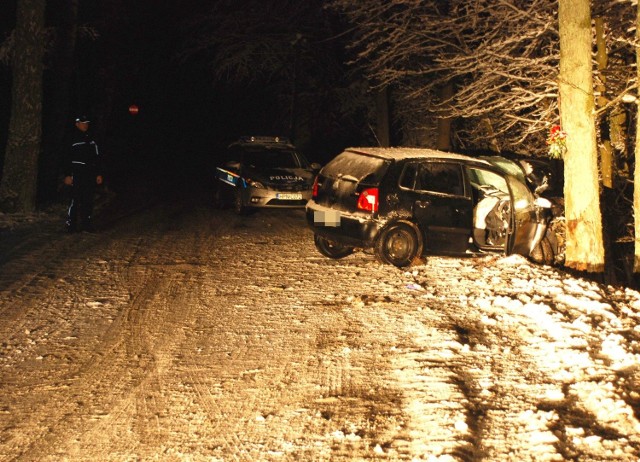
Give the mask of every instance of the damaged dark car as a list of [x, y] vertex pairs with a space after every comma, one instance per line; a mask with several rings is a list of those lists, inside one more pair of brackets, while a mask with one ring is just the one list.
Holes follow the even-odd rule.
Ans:
[[475, 255], [486, 253], [520, 254], [528, 258], [540, 244], [545, 234], [548, 221], [548, 210], [523, 181], [488, 161], [457, 154], [417, 148], [349, 148], [328, 163], [317, 175], [313, 189], [313, 197], [306, 205], [306, 221], [313, 231], [315, 245], [321, 254], [332, 259], [344, 258], [358, 250], [371, 251], [383, 262], [399, 267], [409, 266], [425, 254], [460, 255]]
[[564, 264], [565, 248], [565, 227], [563, 185], [563, 168], [562, 161], [555, 159], [545, 159], [525, 157], [505, 158], [507, 157], [493, 155], [480, 157], [506, 172], [515, 176], [528, 185], [533, 194], [539, 198], [538, 203], [546, 208], [547, 226], [545, 235], [538, 246], [534, 250], [530, 256], [534, 262], [555, 265], [560, 265]]

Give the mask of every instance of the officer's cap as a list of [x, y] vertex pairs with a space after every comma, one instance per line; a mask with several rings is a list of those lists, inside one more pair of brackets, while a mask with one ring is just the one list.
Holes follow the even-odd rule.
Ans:
[[76, 118], [76, 123], [89, 123], [90, 121], [90, 120], [86, 115], [82, 115]]

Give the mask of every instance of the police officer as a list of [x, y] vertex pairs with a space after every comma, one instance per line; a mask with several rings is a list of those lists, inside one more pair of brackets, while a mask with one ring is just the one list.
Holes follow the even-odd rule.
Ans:
[[73, 140], [68, 154], [64, 182], [67, 186], [72, 186], [71, 201], [68, 212], [68, 218], [66, 224], [68, 232], [85, 231], [93, 233], [94, 229], [91, 221], [96, 185], [102, 184], [103, 180], [101, 173], [101, 158], [97, 144], [89, 132], [90, 119], [85, 116], [81, 116], [76, 119]]

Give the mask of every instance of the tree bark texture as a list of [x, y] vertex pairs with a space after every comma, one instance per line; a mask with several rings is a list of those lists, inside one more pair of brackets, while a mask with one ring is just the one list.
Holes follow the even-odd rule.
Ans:
[[[640, 273], [640, 185], [640, 110], [640, 89], [636, 101], [638, 112], [636, 116], [635, 165], [634, 170], [634, 197], [633, 201], [634, 217], [634, 273]], [[636, 19], [636, 40], [640, 40], [640, 3], [639, 1]], [[636, 47], [636, 63], [640, 63], [640, 47]], [[637, 79], [640, 79], [640, 65], [636, 65]]]
[[0, 183], [0, 209], [9, 212], [30, 212], [36, 209], [37, 167], [41, 144], [42, 116], [42, 78], [44, 46], [44, 22], [45, 0], [18, 0], [17, 7], [15, 38], [15, 46], [12, 57], [12, 97], [9, 130], [2, 179]]
[[390, 139], [389, 94], [387, 87], [383, 87], [376, 95], [376, 115], [377, 119], [376, 134], [380, 147], [390, 147]]
[[580, 271], [597, 272], [604, 272], [604, 252], [599, 193], [597, 148], [595, 124], [595, 108], [591, 59], [592, 41], [590, 6], [590, 0], [559, 0], [560, 62], [559, 89], [561, 122], [563, 129], [567, 134], [567, 151], [565, 155], [565, 211], [567, 223], [566, 232], [566, 266]]
[[[596, 42], [596, 61], [598, 65], [600, 83], [597, 85], [598, 95], [595, 104], [599, 107], [605, 107], [609, 101], [605, 96], [606, 88], [606, 78], [603, 71], [608, 67], [608, 58], [606, 46], [606, 42], [604, 22], [603, 18], [595, 18]], [[603, 186], [609, 188], [613, 188], [613, 148], [610, 139], [611, 126], [606, 128], [605, 133], [601, 133], [600, 158], [600, 162]], [[611, 125], [611, 120], [605, 115], [603, 115], [603, 124]]]
[[[452, 117], [440, 115], [437, 119], [437, 149], [444, 151], [451, 151], [452, 149], [451, 137], [452, 127]], [[441, 103], [444, 108], [448, 108], [454, 92], [453, 84], [449, 82], [439, 89], [439, 95]]]

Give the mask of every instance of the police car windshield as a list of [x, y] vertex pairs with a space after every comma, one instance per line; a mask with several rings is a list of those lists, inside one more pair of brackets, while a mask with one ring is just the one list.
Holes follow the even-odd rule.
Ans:
[[295, 152], [290, 150], [270, 149], [265, 149], [257, 151], [252, 150], [244, 152], [244, 164], [251, 167], [263, 169], [278, 168], [299, 168], [303, 167], [299, 157]]

